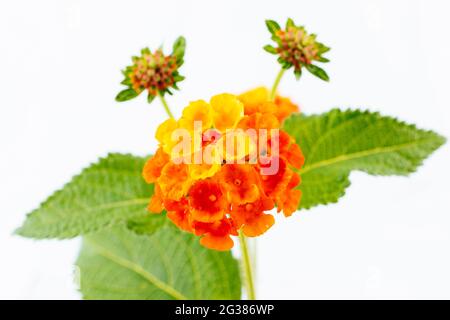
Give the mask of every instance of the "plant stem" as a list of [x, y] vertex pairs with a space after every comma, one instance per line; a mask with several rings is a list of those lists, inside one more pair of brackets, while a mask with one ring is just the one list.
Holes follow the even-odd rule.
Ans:
[[247, 298], [250, 300], [255, 300], [255, 293], [253, 281], [252, 268], [246, 239], [243, 233], [240, 230], [239, 235], [239, 236], [241, 251], [241, 262], [243, 269], [245, 277], [244, 281], [247, 293]]
[[174, 117], [164, 97], [159, 92], [158, 95], [162, 103], [165, 110], [169, 117], [173, 119]]
[[278, 86], [283, 75], [285, 71], [284, 67], [283, 69], [282, 67], [278, 74], [275, 80], [271, 90], [270, 97], [270, 101], [273, 101], [275, 98], [276, 93], [277, 89]]

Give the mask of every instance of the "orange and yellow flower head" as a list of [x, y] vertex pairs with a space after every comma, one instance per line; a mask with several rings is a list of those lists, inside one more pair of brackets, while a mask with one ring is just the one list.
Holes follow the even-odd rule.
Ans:
[[167, 212], [167, 217], [179, 228], [200, 237], [200, 242], [203, 246], [217, 250], [229, 250], [235, 245], [232, 236], [236, 236], [240, 232], [249, 237], [256, 237], [266, 232], [275, 222], [273, 211], [275, 207], [286, 216], [290, 216], [298, 207], [302, 193], [298, 188], [300, 178], [296, 171], [302, 167], [304, 160], [301, 150], [292, 137], [280, 129], [282, 121], [293, 112], [298, 112], [298, 107], [287, 98], [277, 97], [273, 102], [269, 101], [268, 89], [258, 88], [238, 96], [227, 94], [216, 95], [208, 102], [201, 100], [191, 102], [183, 111], [180, 120], [170, 119], [161, 124], [155, 134], [160, 146], [155, 155], [148, 160], [143, 169], [143, 176], [146, 182], [155, 184], [155, 192], [148, 207], [149, 211], [155, 213]]

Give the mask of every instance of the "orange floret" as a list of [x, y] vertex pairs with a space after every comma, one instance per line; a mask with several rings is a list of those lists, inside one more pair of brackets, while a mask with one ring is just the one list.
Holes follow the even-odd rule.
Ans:
[[[269, 148], [272, 144], [272, 139], [278, 139], [278, 153], [280, 157], [288, 161], [290, 165], [297, 169], [299, 169], [303, 166], [304, 162], [304, 157], [302, 152], [300, 148], [296, 143], [294, 138], [292, 138], [289, 134], [282, 130], [279, 130], [277, 135], [269, 138], [268, 143]], [[273, 154], [270, 151], [269, 149], [269, 154]]]
[[244, 235], [251, 237], [259, 236], [265, 232], [274, 224], [274, 220], [273, 216], [269, 214], [265, 214], [264, 211], [270, 210], [274, 208], [274, 202], [263, 194], [260, 198], [254, 202], [232, 207], [230, 214], [234, 221], [237, 227], [242, 227]]
[[193, 185], [189, 192], [189, 204], [191, 209], [192, 217], [194, 220], [202, 222], [213, 222], [222, 219], [225, 213], [225, 209], [227, 208], [227, 203], [225, 195], [222, 191], [218, 183], [210, 179], [206, 180], [199, 180]]
[[147, 160], [147, 161], [143, 169], [143, 174], [144, 180], [148, 183], [154, 183], [161, 174], [161, 171], [165, 165], [169, 162], [170, 158], [168, 154], [165, 153], [162, 149], [163, 148], [158, 148], [154, 156]]
[[256, 201], [260, 195], [258, 186], [260, 182], [256, 171], [251, 165], [245, 164], [225, 164], [219, 172], [217, 178], [223, 184], [223, 188], [226, 190], [229, 201], [233, 204], [238, 205]]
[[299, 107], [295, 104], [288, 98], [283, 97], [276, 95], [274, 102], [269, 102], [269, 90], [264, 87], [258, 87], [258, 88], [248, 91], [240, 95], [239, 98], [244, 104], [244, 111], [245, 115], [250, 115], [258, 112], [261, 113], [269, 112], [274, 114], [276, 116], [280, 123], [289, 116], [293, 113], [299, 112]]
[[275, 221], [274, 217], [270, 214], [266, 214], [262, 213], [253, 217], [252, 219], [249, 219], [243, 227], [243, 231], [244, 235], [250, 237], [254, 237], [259, 236], [266, 232], [275, 222]]
[[234, 243], [230, 236], [231, 235], [237, 235], [237, 232], [234, 227], [231, 220], [227, 218], [211, 223], [194, 222], [195, 235], [201, 236], [200, 243], [204, 246], [208, 248], [223, 251], [231, 249], [234, 245]]
[[184, 231], [193, 232], [192, 222], [189, 211], [188, 201], [186, 199], [182, 199], [179, 201], [168, 200], [164, 201], [164, 205], [167, 211], [167, 217], [177, 226]]
[[283, 97], [279, 96], [276, 96], [275, 101], [274, 101], [277, 106], [277, 110], [276, 110], [275, 114], [279, 121], [282, 122], [289, 116], [293, 113], [297, 113], [300, 112], [299, 106], [295, 104], [288, 98]]
[[286, 191], [278, 195], [276, 200], [277, 206], [277, 212], [283, 211], [283, 214], [287, 217], [292, 215], [297, 209], [299, 205], [301, 198], [301, 194], [302, 196], [301, 190], [295, 189], [300, 183], [301, 180], [299, 175], [297, 173], [293, 173], [289, 182], [286, 187]]
[[161, 189], [163, 196], [171, 200], [179, 200], [188, 193], [188, 191], [193, 182], [189, 176], [188, 166], [184, 164], [175, 164], [171, 162], [167, 163], [161, 172], [161, 174], [157, 181]]
[[287, 190], [284, 194], [280, 195], [280, 199], [277, 202], [278, 209], [277, 210], [278, 212], [283, 211], [283, 214], [287, 217], [291, 216], [298, 208], [301, 198], [301, 194], [302, 196], [301, 190], [295, 189], [291, 190]]
[[278, 120], [273, 114], [269, 113], [258, 113], [260, 112], [244, 116], [240, 121], [236, 127], [244, 130], [249, 129], [269, 129], [267, 130], [273, 129], [277, 129], [281, 126]]
[[156, 213], [160, 213], [163, 211], [164, 207], [164, 201], [160, 187], [157, 183], [154, 188], [155, 188], [154, 193], [147, 208], [149, 212]]
[[[275, 199], [279, 194], [284, 192], [293, 175], [293, 171], [288, 168], [285, 160], [274, 156], [266, 159], [268, 161], [260, 164], [261, 169], [261, 173], [262, 187], [264, 191], [267, 195], [273, 199]], [[278, 168], [274, 174], [272, 172], [272, 168], [276, 167], [278, 162]]]

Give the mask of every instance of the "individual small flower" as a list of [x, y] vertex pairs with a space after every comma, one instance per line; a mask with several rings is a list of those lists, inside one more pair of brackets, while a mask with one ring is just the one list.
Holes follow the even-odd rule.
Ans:
[[212, 163], [204, 162], [197, 164], [193, 163], [189, 165], [189, 173], [191, 178], [195, 180], [205, 179], [213, 176], [221, 169], [221, 165], [219, 161], [214, 161], [213, 159]]
[[229, 94], [221, 94], [213, 97], [210, 102], [213, 112], [213, 117], [214, 127], [218, 129], [220, 132], [224, 132], [227, 129], [234, 129], [240, 119], [243, 115], [244, 111], [244, 106], [241, 101], [240, 102], [236, 96]]
[[257, 152], [257, 139], [243, 130], [238, 129], [236, 130], [232, 130], [226, 133], [220, 137], [216, 144], [220, 157], [223, 161], [230, 162], [243, 162], [248, 157], [256, 152]]
[[189, 189], [193, 182], [190, 177], [188, 171], [188, 166], [184, 164], [175, 164], [169, 161], [164, 167], [161, 172], [160, 177], [156, 180], [161, 189], [162, 195], [166, 198], [172, 200], [179, 200], [187, 194]]
[[301, 76], [303, 67], [307, 69], [309, 72], [323, 80], [328, 81], [329, 77], [325, 71], [313, 63], [316, 61], [324, 63], [330, 61], [322, 55], [331, 49], [318, 41], [315, 34], [309, 34], [303, 26], [296, 26], [292, 19], [288, 19], [283, 30], [276, 21], [270, 20], [266, 20], [266, 24], [272, 36], [272, 40], [276, 43], [276, 47], [267, 44], [264, 48], [267, 52], [278, 55], [278, 61], [281, 65], [283, 69], [287, 69], [294, 68], [294, 74], [298, 80]]
[[266, 232], [270, 227], [272, 227], [275, 222], [273, 215], [269, 214], [261, 213], [251, 216], [245, 223], [242, 229], [244, 234], [248, 237], [254, 237], [259, 236]]
[[198, 180], [192, 187], [189, 192], [189, 203], [193, 219], [202, 222], [212, 222], [220, 220], [224, 217], [227, 206], [226, 196], [219, 183], [207, 178], [206, 180]]
[[208, 248], [222, 251], [231, 249], [234, 245], [234, 243], [230, 236], [231, 235], [237, 235], [237, 231], [233, 224], [232, 220], [228, 218], [223, 218], [222, 220], [216, 221], [212, 223], [194, 222], [193, 225], [195, 232], [196, 236], [201, 236], [200, 243], [204, 246]]
[[154, 193], [147, 208], [149, 212], [156, 213], [161, 213], [164, 209], [164, 200], [160, 186], [157, 183], [154, 188]]
[[251, 237], [255, 237], [260, 235], [264, 233], [273, 225], [275, 221], [273, 215], [264, 213], [264, 212], [270, 210], [274, 208], [274, 201], [268, 197], [262, 194], [262, 196], [256, 201], [233, 207], [230, 214], [233, 219], [238, 227], [242, 227], [243, 232], [245, 236]]
[[280, 193], [276, 198], [277, 208], [277, 212], [283, 211], [283, 214], [287, 217], [291, 216], [297, 209], [299, 203], [300, 203], [302, 192], [301, 194], [301, 190], [295, 189], [296, 186], [300, 184], [300, 176], [294, 172], [291, 177], [290, 181], [287, 186], [285, 192]]
[[173, 45], [173, 49], [171, 55], [165, 55], [161, 49], [151, 52], [149, 48], [141, 49], [141, 56], [134, 56], [132, 59], [133, 64], [127, 67], [122, 71], [125, 77], [121, 83], [129, 88], [122, 91], [116, 96], [116, 100], [120, 102], [129, 100], [135, 98], [143, 91], [147, 91], [147, 99], [150, 104], [157, 95], [164, 96], [165, 93], [172, 94], [171, 89], [179, 90], [177, 83], [185, 78], [180, 75], [178, 70], [183, 63], [183, 59], [185, 50], [185, 38], [179, 37]]
[[281, 123], [288, 117], [293, 113], [297, 113], [300, 111], [298, 105], [294, 104], [289, 98], [283, 97], [276, 95], [274, 102], [269, 102], [269, 96], [270, 94], [268, 89], [264, 87], [259, 87], [252, 90], [246, 92], [242, 94], [238, 97], [240, 101], [244, 104], [244, 111], [245, 115], [251, 115], [258, 112], [262, 113], [267, 112], [272, 113], [278, 120]]
[[256, 201], [260, 195], [260, 191], [258, 187], [259, 181], [254, 167], [248, 164], [225, 164], [219, 174], [218, 180], [222, 182], [224, 188], [227, 193], [227, 196], [230, 202], [235, 205], [239, 205]]
[[192, 132], [194, 131], [196, 122], [200, 124], [202, 132], [207, 129], [211, 128], [213, 122], [213, 118], [211, 106], [203, 100], [190, 102], [190, 104], [182, 111], [182, 116], [178, 122], [180, 128], [182, 128]]
[[156, 131], [155, 137], [160, 144], [161, 148], [165, 151], [164, 152], [170, 155], [173, 147], [177, 144], [177, 141], [172, 138], [172, 136], [175, 130], [179, 128], [178, 122], [171, 118], [169, 118], [159, 125], [159, 126]]
[[168, 154], [164, 152], [162, 148], [158, 148], [154, 156], [147, 161], [143, 169], [143, 176], [146, 182], [149, 183], [154, 183], [158, 179], [161, 174], [161, 171], [165, 165], [169, 162], [170, 158]]
[[274, 102], [277, 107], [275, 114], [276, 116], [279, 120], [281, 122], [288, 117], [293, 113], [295, 113], [299, 112], [299, 107], [292, 102], [289, 98], [278, 96], [276, 96]]
[[212, 97], [210, 101], [198, 100], [190, 103], [183, 111], [180, 119], [168, 119], [157, 128], [156, 137], [160, 145], [155, 155], [146, 162], [143, 171], [144, 180], [148, 183], [154, 183], [154, 194], [148, 207], [149, 212], [158, 213], [167, 210], [167, 217], [181, 229], [199, 236], [201, 245], [216, 250], [230, 250], [234, 244], [233, 238], [239, 231], [249, 237], [260, 236], [273, 226], [275, 220], [272, 213], [267, 212], [275, 208], [289, 217], [298, 208], [301, 192], [297, 188], [301, 180], [295, 170], [302, 167], [304, 160], [300, 148], [292, 137], [280, 129], [281, 123], [290, 113], [285, 111], [282, 118], [278, 118], [280, 107], [287, 102], [268, 101], [268, 90], [259, 88], [239, 97], [229, 94], [222, 94]]
[[167, 211], [167, 217], [177, 226], [181, 229], [188, 232], [193, 232], [191, 214], [190, 216], [188, 201], [186, 198], [182, 198], [182, 199], [178, 201], [170, 200], [168, 199], [164, 201], [164, 205]]
[[262, 172], [265, 173], [264, 170], [270, 168], [274, 162], [278, 163], [278, 168], [274, 174], [264, 174], [262, 178], [262, 187], [264, 191], [267, 195], [273, 199], [277, 199], [278, 196], [285, 191], [289, 183], [294, 172], [288, 167], [286, 161], [280, 158], [274, 157], [270, 157], [268, 163], [260, 164], [262, 168]]
[[274, 136], [270, 137], [268, 142], [269, 150], [267, 151], [268, 155], [272, 155], [272, 150], [270, 150], [270, 146], [272, 145], [271, 140], [276, 138], [277, 144], [277, 148], [276, 152], [280, 158], [285, 160], [292, 166], [297, 169], [299, 169], [303, 166], [305, 159], [301, 150], [299, 146], [296, 142], [294, 138], [293, 138], [286, 132], [280, 129]]
[[272, 129], [276, 129], [280, 127], [280, 122], [273, 113], [262, 113], [258, 112], [253, 114], [244, 116], [239, 122], [237, 127], [241, 129], [257, 129], [255, 130], [264, 129], [268, 130]]
[[264, 87], [257, 87], [257, 88], [247, 91], [243, 93], [238, 96], [239, 100], [244, 104], [244, 111], [245, 115], [249, 115], [258, 112], [260, 105], [268, 101], [269, 101], [269, 90]]

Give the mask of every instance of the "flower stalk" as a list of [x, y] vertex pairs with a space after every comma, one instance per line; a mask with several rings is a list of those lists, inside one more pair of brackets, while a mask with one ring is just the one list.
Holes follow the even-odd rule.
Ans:
[[158, 95], [163, 106], [166, 112], [169, 117], [169, 118], [174, 119], [174, 117], [169, 107], [167, 102], [162, 94], [159, 93]]
[[244, 275], [244, 279], [247, 296], [248, 300], [256, 300], [253, 278], [252, 265], [245, 235], [240, 231], [239, 236], [241, 252], [241, 263]]
[[275, 99], [277, 89], [282, 78], [286, 69], [282, 68], [281, 69], [278, 74], [274, 82], [271, 90], [270, 95], [269, 97], [270, 101], [274, 101]]

